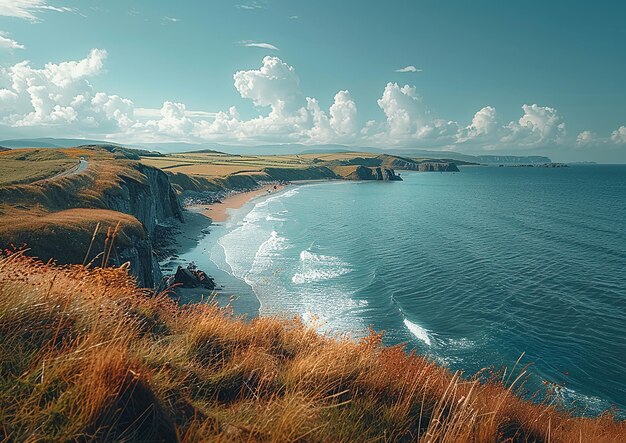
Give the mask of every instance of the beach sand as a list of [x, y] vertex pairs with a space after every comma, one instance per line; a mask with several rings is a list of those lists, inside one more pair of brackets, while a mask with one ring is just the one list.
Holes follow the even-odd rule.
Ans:
[[224, 222], [228, 220], [230, 209], [238, 209], [245, 205], [250, 200], [256, 197], [266, 195], [273, 194], [283, 189], [285, 185], [268, 185], [252, 191], [234, 194], [226, 198], [220, 203], [214, 203], [210, 205], [194, 205], [187, 208], [193, 211], [198, 212], [211, 219], [213, 223]]

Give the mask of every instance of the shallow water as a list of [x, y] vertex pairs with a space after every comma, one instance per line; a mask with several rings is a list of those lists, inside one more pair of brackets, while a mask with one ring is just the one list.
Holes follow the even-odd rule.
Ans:
[[523, 352], [523, 363], [532, 363], [528, 388], [542, 390], [544, 381], [558, 384], [561, 399], [593, 414], [613, 405], [626, 408], [626, 375], [623, 369], [626, 350], [626, 166], [593, 166], [552, 169], [530, 168], [464, 168], [461, 173], [403, 173], [404, 182], [331, 182], [303, 185], [252, 203], [235, 214], [232, 223], [212, 232], [209, 250], [203, 257], [210, 257], [214, 266], [228, 273], [228, 284], [250, 296], [250, 287], [259, 299], [261, 314], [289, 313], [317, 323], [322, 330], [364, 335], [371, 324], [377, 330], [384, 330], [386, 343], [404, 343], [441, 363], [471, 373], [488, 366], [513, 366]]

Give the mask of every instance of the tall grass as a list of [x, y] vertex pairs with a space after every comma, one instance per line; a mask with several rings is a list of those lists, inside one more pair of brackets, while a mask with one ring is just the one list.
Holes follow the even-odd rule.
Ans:
[[178, 306], [165, 294], [155, 294], [137, 287], [126, 267], [91, 269], [80, 265], [58, 266], [14, 253], [0, 256], [0, 441], [272, 441], [355, 442], [378, 441], [469, 442], [505, 441], [600, 442], [626, 441], [626, 425], [607, 414], [597, 418], [578, 418], [545, 404], [535, 404], [519, 398], [518, 393], [524, 370], [516, 367], [513, 375], [462, 377], [400, 347], [384, 347], [377, 333], [357, 342], [344, 337], [323, 337], [296, 319], [258, 318], [248, 322], [212, 304]]

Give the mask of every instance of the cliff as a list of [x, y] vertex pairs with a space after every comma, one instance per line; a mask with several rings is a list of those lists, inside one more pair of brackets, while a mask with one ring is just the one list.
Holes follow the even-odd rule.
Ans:
[[460, 172], [456, 164], [448, 162], [434, 162], [428, 161], [419, 163], [419, 168], [417, 169], [421, 172]]
[[[159, 224], [168, 224], [174, 220], [183, 221], [182, 207], [167, 175], [159, 169], [136, 162], [114, 157], [99, 148], [79, 150], [77, 155], [88, 157], [88, 167], [84, 172], [22, 185], [0, 187], [0, 248], [25, 245], [30, 249], [30, 253], [44, 260], [53, 259], [61, 263], [80, 263], [94, 259], [100, 264], [101, 256], [95, 257], [107, 247], [107, 229], [112, 231], [120, 221], [115, 240], [108, 256], [108, 264], [119, 264], [130, 261], [130, 270], [137, 278], [140, 285], [153, 288], [161, 280], [161, 274], [153, 248]], [[91, 238], [99, 223], [100, 228], [92, 243]], [[87, 255], [90, 241], [93, 245]]]
[[397, 175], [395, 173], [393, 169], [381, 167], [369, 167], [360, 165], [358, 166], [342, 166], [333, 168], [334, 172], [342, 178], [346, 180], [366, 180], [389, 181], [401, 181], [402, 179]]

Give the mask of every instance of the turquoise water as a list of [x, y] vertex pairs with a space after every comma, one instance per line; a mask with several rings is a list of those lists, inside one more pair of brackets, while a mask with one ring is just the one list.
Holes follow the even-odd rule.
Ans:
[[530, 363], [528, 389], [545, 390], [543, 381], [559, 384], [558, 394], [565, 404], [579, 406], [583, 412], [595, 413], [612, 406], [626, 408], [626, 166], [576, 166], [562, 169], [520, 168], [464, 168], [461, 173], [403, 173], [404, 182], [325, 182], [292, 187], [281, 193], [251, 204], [234, 215], [231, 223], [213, 232], [208, 257], [228, 276], [227, 283], [241, 292], [252, 291], [259, 298], [261, 314], [289, 313], [315, 323], [322, 330], [363, 336], [371, 324], [378, 331], [384, 330], [386, 343], [403, 343], [443, 364], [472, 374], [484, 367], [512, 367], [523, 352], [523, 364]]

